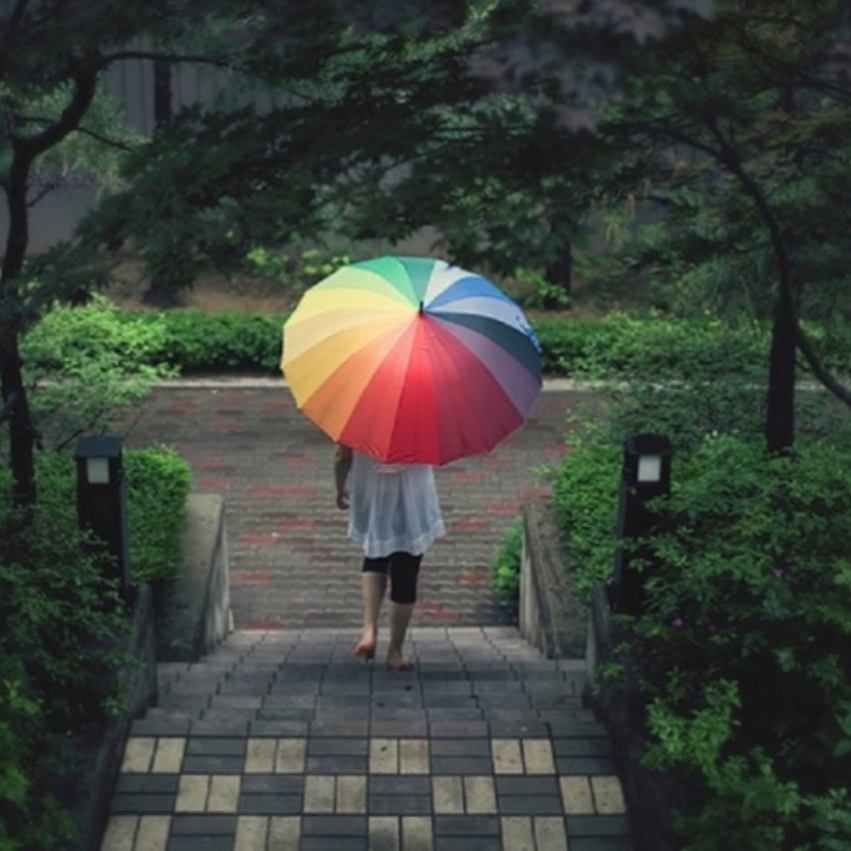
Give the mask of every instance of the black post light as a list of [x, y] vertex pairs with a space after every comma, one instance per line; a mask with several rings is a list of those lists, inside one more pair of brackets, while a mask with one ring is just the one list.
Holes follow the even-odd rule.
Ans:
[[647, 553], [635, 548], [632, 542], [649, 536], [657, 525], [659, 517], [645, 505], [649, 500], [670, 494], [672, 445], [666, 436], [655, 434], [638, 434], [627, 438], [624, 445], [624, 455], [620, 487], [617, 527], [617, 545], [614, 576], [609, 588], [609, 599], [612, 609], [620, 613], [635, 615], [641, 614], [644, 606], [644, 584], [646, 573], [630, 567], [631, 559], [646, 559]]
[[123, 472], [121, 442], [119, 438], [111, 436], [84, 436], [78, 442], [75, 455], [77, 463], [77, 497], [78, 521], [81, 528], [91, 530], [106, 546], [107, 550], [114, 559], [122, 598], [126, 604], [130, 602], [132, 590], [130, 578], [125, 480]]

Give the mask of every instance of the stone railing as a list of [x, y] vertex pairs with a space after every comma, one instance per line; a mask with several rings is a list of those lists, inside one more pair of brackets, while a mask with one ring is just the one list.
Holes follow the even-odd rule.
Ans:
[[564, 658], [581, 659], [585, 655], [587, 635], [587, 609], [579, 599], [569, 574], [564, 568], [561, 547], [552, 507], [548, 501], [541, 499], [525, 504], [523, 514], [523, 540], [520, 579], [519, 630], [525, 638], [551, 658]]
[[183, 540], [184, 565], [181, 574], [158, 603], [157, 620], [157, 657], [159, 661], [194, 661], [208, 653], [233, 630], [230, 603], [228, 561], [224, 501], [222, 496], [215, 494], [191, 494], [187, 506], [187, 520]]
[[519, 627], [523, 636], [551, 658], [585, 659], [586, 680], [585, 700], [608, 729], [617, 754], [636, 851], [674, 851], [678, 847], [670, 832], [669, 817], [678, 793], [670, 779], [646, 768], [641, 763], [647, 745], [640, 724], [643, 709], [629, 693], [609, 693], [598, 688], [600, 667], [613, 659], [614, 647], [622, 638], [612, 617], [605, 586], [601, 584], [595, 589], [590, 606], [580, 600], [566, 563], [551, 505], [543, 498], [524, 505], [524, 528], [520, 578]]
[[84, 743], [78, 761], [74, 817], [80, 836], [70, 851], [89, 851], [99, 847], [109, 804], [119, 771], [125, 740], [133, 720], [142, 716], [157, 699], [157, 661], [195, 661], [213, 649], [232, 630], [224, 502], [222, 496], [210, 494], [193, 494], [189, 496], [182, 548], [184, 562], [181, 576], [156, 602], [149, 586], [143, 584], [137, 590], [131, 615], [131, 630], [123, 649], [132, 661], [118, 676], [124, 700], [123, 712], [110, 719], [96, 742]]

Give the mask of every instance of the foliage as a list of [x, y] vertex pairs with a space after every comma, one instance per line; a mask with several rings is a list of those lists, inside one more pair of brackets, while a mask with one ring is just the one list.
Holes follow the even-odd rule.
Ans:
[[16, 527], [7, 502], [0, 503], [0, 525], [5, 530], [0, 540], [0, 620], [5, 625], [0, 636], [0, 735], [3, 756], [0, 780], [0, 848], [16, 849], [66, 847], [73, 828], [55, 790], [72, 764], [68, 757], [73, 731], [102, 719], [116, 693], [115, 672], [120, 661], [113, 644], [127, 627], [113, 582], [107, 579], [103, 560], [89, 549], [77, 527], [74, 502], [65, 498], [65, 487], [55, 465], [41, 465], [38, 478], [44, 494], [30, 526]]
[[[667, 379], [713, 382], [718, 393], [724, 392], [726, 384], [718, 379], [738, 380], [740, 386], [748, 380], [760, 380], [756, 364], [767, 346], [767, 332], [755, 325], [732, 330], [718, 321], [703, 319], [678, 319], [671, 316], [612, 313], [600, 319], [582, 319], [536, 312], [529, 317], [541, 345], [544, 375], [603, 381], [615, 379], [658, 382]], [[279, 374], [282, 328], [288, 315], [250, 314], [235, 312], [210, 313], [194, 309], [175, 309], [160, 313], [145, 311], [120, 311], [116, 316], [118, 321], [162, 326], [158, 347], [150, 352], [151, 362], [164, 362], [181, 373], [242, 371]], [[851, 370], [845, 337], [833, 336], [832, 340], [825, 339], [824, 349], [839, 370]], [[812, 326], [821, 335], [821, 326]]]
[[186, 516], [186, 501], [191, 488], [191, 474], [189, 464], [172, 449], [161, 446], [147, 449], [125, 451], [124, 466], [127, 488], [131, 570], [133, 579], [136, 583], [147, 582], [155, 586], [171, 581], [178, 576], [183, 562], [182, 539]]
[[615, 444], [604, 439], [599, 431], [589, 429], [585, 434], [572, 437], [568, 444], [568, 451], [552, 486], [554, 514], [562, 540], [567, 561], [575, 577], [577, 591], [588, 600], [595, 583], [608, 581], [611, 577], [615, 554], [615, 533], [617, 521], [618, 491], [621, 454]]
[[[126, 661], [115, 646], [129, 626], [105, 555], [77, 526], [74, 461], [68, 452], [38, 455], [38, 484], [41, 497], [30, 525], [16, 524], [8, 500], [0, 500], [0, 611], [0, 729], [0, 850], [65, 849], [75, 829], [66, 809], [68, 773], [73, 770], [73, 745], [80, 732], [103, 721], [118, 699], [116, 672]], [[188, 465], [169, 449], [125, 450], [131, 568], [134, 581], [160, 583], [173, 578], [181, 562], [181, 537], [189, 479]], [[9, 490], [8, 471], [0, 471], [3, 493]]]
[[851, 393], [827, 370], [823, 354], [808, 338], [803, 319], [829, 324], [846, 321], [847, 274], [842, 259], [848, 252], [849, 220], [846, 207], [836, 203], [851, 178], [847, 130], [851, 117], [847, 86], [849, 64], [839, 59], [851, 36], [851, 9], [841, 0], [784, 3], [782, 9], [769, 0], [746, 4], [718, 0], [716, 14], [706, 20], [696, 20], [666, 38], [662, 49], [644, 55], [627, 83], [624, 99], [606, 106], [602, 133], [625, 154], [603, 194], [633, 211], [636, 240], [626, 239], [625, 275], [652, 272], [666, 285], [665, 301], [686, 310], [710, 308], [718, 314], [748, 315], [771, 323], [764, 436], [775, 453], [793, 446], [796, 352], [805, 358], [814, 376], [846, 405], [851, 405]]
[[123, 311], [123, 322], [162, 323], [164, 334], [156, 356], [181, 373], [244, 371], [256, 371], [278, 373], [281, 359], [282, 329], [286, 317], [263, 314], [248, 314], [230, 311], [211, 313], [195, 309], [176, 309], [160, 314], [147, 311]]
[[[181, 538], [186, 516], [185, 507], [191, 487], [190, 466], [172, 449], [162, 445], [143, 449], [122, 449], [122, 461], [126, 490], [130, 566], [132, 580], [136, 583], [147, 582], [157, 586], [173, 579], [178, 575], [182, 561]], [[53, 499], [71, 506], [76, 505], [76, 474], [74, 460], [69, 452], [40, 454], [39, 459], [40, 470], [51, 470], [50, 480], [46, 482]]]
[[516, 602], [519, 597], [520, 567], [523, 542], [523, 523], [522, 518], [517, 518], [505, 532], [499, 549], [491, 564], [491, 570], [493, 585], [501, 599], [505, 602]]
[[21, 354], [25, 363], [25, 377], [31, 389], [30, 397], [34, 422], [44, 440], [49, 437], [51, 447], [60, 448], [68, 445], [82, 433], [102, 433], [111, 429], [128, 410], [140, 404], [154, 381], [171, 374], [159, 356], [166, 344], [166, 325], [160, 317], [145, 322], [124, 316], [115, 305], [103, 296], [94, 295], [88, 304], [81, 306], [66, 306], [58, 304], [27, 332], [21, 343]]
[[[851, 570], [846, 545], [851, 504], [850, 448], [835, 442], [803, 443], [795, 456], [770, 461], [752, 442], [721, 436], [707, 440], [691, 456], [681, 459], [677, 485], [669, 501], [660, 507], [666, 532], [653, 539], [647, 614], [634, 625], [634, 657], [640, 660], [640, 687], [649, 703], [648, 724], [656, 742], [649, 755], [653, 765], [699, 777], [710, 797], [700, 812], [682, 817], [688, 850], [726, 847], [796, 849], [851, 841], [851, 805], [842, 778], [851, 775], [851, 738], [847, 724], [851, 697]], [[726, 824], [723, 837], [718, 835], [718, 823]]]
[[600, 320], [600, 331], [590, 343], [584, 359], [584, 369], [591, 376], [605, 378], [615, 375], [628, 380], [693, 380], [695, 376], [720, 382], [731, 377], [753, 377], [754, 367], [764, 361], [767, 351], [767, 329], [754, 324], [732, 327], [710, 317], [698, 317], [687, 320], [678, 319], [655, 312], [629, 314], [615, 310]]
[[[651, 739], [648, 764], [671, 775], [688, 795], [675, 821], [687, 851], [718, 851], [731, 845], [745, 849], [841, 848], [851, 839], [851, 803], [841, 779], [851, 773], [851, 667], [851, 574], [845, 546], [851, 498], [851, 441], [846, 428], [831, 439], [803, 437], [794, 456], [768, 459], [757, 435], [713, 434], [687, 425], [673, 435], [680, 450], [674, 456], [673, 496], [658, 505], [662, 531], [650, 540], [650, 559], [632, 566], [646, 571], [647, 613], [624, 624], [625, 638], [604, 688], [626, 689], [646, 711], [645, 723]], [[553, 485], [553, 499], [578, 587], [587, 596], [596, 583], [610, 581], [613, 568], [622, 422], [609, 429], [590, 430], [572, 446]], [[645, 396], [644, 425], [653, 425], [654, 398]]]

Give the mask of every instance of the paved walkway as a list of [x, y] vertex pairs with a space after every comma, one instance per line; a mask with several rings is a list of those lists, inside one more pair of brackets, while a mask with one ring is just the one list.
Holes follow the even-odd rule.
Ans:
[[334, 509], [329, 442], [296, 413], [282, 384], [268, 386], [176, 387], [157, 389], [129, 443], [165, 442], [175, 445], [192, 464], [195, 489], [226, 494], [236, 633], [198, 664], [160, 664], [160, 701], [131, 729], [101, 851], [520, 851], [628, 851], [632, 850], [621, 787], [606, 731], [582, 704], [583, 660], [548, 660], [523, 640], [488, 586], [488, 563], [527, 496], [546, 491], [548, 484], [531, 469], [559, 461], [565, 414], [580, 397], [567, 389], [543, 394], [528, 425], [491, 455], [439, 470], [438, 485], [451, 535], [429, 552], [409, 649], [417, 664], [412, 673], [390, 674], [379, 665], [361, 665], [350, 654], [358, 632], [358, 555], [345, 540], [345, 517]]
[[[346, 514], [336, 508], [332, 470], [333, 449], [328, 437], [298, 412], [283, 381], [211, 382], [203, 385], [178, 383], [155, 390], [127, 442], [128, 446], [158, 442], [174, 446], [192, 466], [194, 491], [223, 493], [226, 499], [234, 622], [238, 629], [269, 629], [358, 625], [360, 617], [357, 574], [362, 554], [346, 537]], [[552, 389], [540, 395], [527, 424], [488, 455], [459, 461], [437, 470], [437, 485], [449, 534], [430, 549], [423, 562], [416, 622], [422, 625], [489, 625], [512, 622], [514, 614], [503, 609], [490, 585], [489, 564], [501, 546], [503, 534], [519, 515], [524, 500], [550, 490], [546, 469], [557, 465], [564, 451], [565, 419], [588, 395], [572, 389]]]

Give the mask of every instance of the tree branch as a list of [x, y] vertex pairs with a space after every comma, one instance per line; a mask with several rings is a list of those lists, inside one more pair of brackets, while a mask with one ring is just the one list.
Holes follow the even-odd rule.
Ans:
[[79, 121], [86, 112], [95, 94], [98, 75], [98, 68], [91, 68], [79, 72], [74, 78], [75, 87], [71, 99], [59, 118], [39, 134], [29, 137], [9, 133], [13, 148], [31, 163], [40, 154], [57, 144], [79, 125]]
[[160, 61], [178, 64], [200, 64], [231, 70], [235, 67], [232, 61], [212, 58], [208, 55], [188, 54], [177, 53], [173, 54], [147, 50], [127, 50], [101, 56], [100, 60], [102, 68], [120, 61], [139, 60]]
[[827, 369], [820, 360], [811, 342], [801, 327], [796, 322], [795, 335], [796, 345], [803, 355], [814, 375], [822, 385], [838, 399], [851, 408], [851, 391], [839, 382]]
[[[105, 145], [122, 151], [129, 152], [133, 150], [132, 146], [127, 144], [107, 137], [81, 125], [75, 128], [75, 132], [79, 133]], [[50, 127], [53, 123], [52, 119], [35, 117], [27, 117], [26, 123]]]

